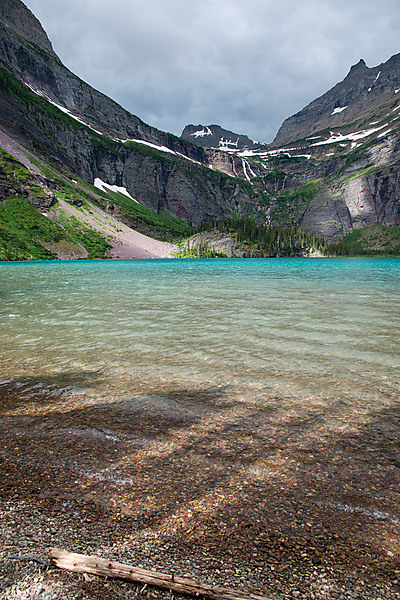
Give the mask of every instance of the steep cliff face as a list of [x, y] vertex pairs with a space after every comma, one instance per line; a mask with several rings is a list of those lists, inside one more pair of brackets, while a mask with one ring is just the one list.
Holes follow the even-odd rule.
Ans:
[[[10, 69], [13, 74], [30, 87], [36, 94], [49, 100], [95, 130], [115, 140], [140, 139], [160, 145], [169, 147], [175, 151], [184, 153], [192, 158], [207, 163], [207, 159], [203, 150], [192, 144], [186, 144], [177, 137], [160, 131], [146, 124], [137, 117], [131, 114], [116, 103], [81, 80], [64, 66], [52, 50], [36, 43], [37, 35], [30, 40], [0, 20], [0, 61]], [[9, 0], [9, 3], [15, 6], [14, 14], [25, 13], [22, 2], [18, 0]], [[33, 28], [26, 26], [28, 32]]]
[[235, 213], [244, 214], [250, 214], [254, 208], [254, 202], [247, 188], [238, 180], [221, 175], [211, 170], [206, 170], [201, 166], [176, 156], [167, 156], [158, 161], [156, 157], [136, 152], [129, 154], [124, 166], [121, 182], [129, 184], [129, 188], [135, 197], [146, 197], [148, 206], [157, 212], [166, 211], [196, 226], [203, 221], [221, 220], [225, 214]]
[[30, 10], [21, 2], [17, 3], [13, 0], [2, 0], [0, 7], [0, 21], [12, 30], [20, 35], [28, 41], [33, 43], [55, 56], [52, 45], [40, 23]]
[[371, 159], [367, 167], [361, 170], [349, 170], [330, 180], [326, 181], [311, 201], [300, 220], [301, 226], [307, 231], [318, 231], [328, 240], [337, 241], [350, 232], [380, 223], [387, 226], [400, 226], [400, 163], [398, 159], [399, 139], [393, 138], [386, 143], [391, 146], [393, 161], [379, 162], [377, 155], [378, 149], [371, 150]]
[[328, 159], [322, 154], [299, 159], [308, 162], [308, 170], [305, 163], [301, 172], [297, 153], [293, 149], [289, 156], [277, 158], [274, 162], [274, 168], [265, 179], [271, 193], [269, 213], [273, 222], [285, 225], [292, 224], [300, 227], [305, 231], [322, 236], [329, 242], [338, 241], [350, 232], [380, 223], [389, 226], [400, 226], [400, 133], [393, 131], [378, 139], [369, 140], [348, 154], [339, 146], [336, 158], [333, 151], [326, 152], [330, 155]]

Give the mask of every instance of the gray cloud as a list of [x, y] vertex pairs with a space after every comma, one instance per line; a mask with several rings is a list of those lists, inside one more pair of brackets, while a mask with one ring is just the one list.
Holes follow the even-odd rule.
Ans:
[[245, 3], [241, 0], [148, 0], [68, 0], [25, 0], [26, 4], [40, 20], [63, 63], [83, 79], [108, 95], [145, 121], [159, 128], [179, 135], [187, 123], [214, 123], [261, 141], [271, 141], [283, 120], [329, 89], [346, 75], [351, 65], [363, 57], [369, 66], [378, 65], [400, 50], [398, 39], [400, 16], [398, 0], [389, 0], [379, 3], [374, 0], [249, 0]]

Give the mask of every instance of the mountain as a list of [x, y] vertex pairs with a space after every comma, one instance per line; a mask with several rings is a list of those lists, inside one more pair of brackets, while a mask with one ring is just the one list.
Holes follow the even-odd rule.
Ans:
[[400, 53], [379, 66], [370, 68], [361, 60], [351, 68], [344, 80], [296, 114], [285, 120], [272, 143], [266, 148], [243, 150], [229, 150], [229, 154], [248, 161], [246, 171], [253, 186], [261, 188], [265, 199], [259, 203], [258, 219], [275, 225], [300, 227], [306, 232], [324, 237], [327, 242], [339, 242], [349, 236], [352, 244], [356, 239], [358, 251], [400, 253], [400, 203]]
[[0, 7], [0, 22], [11, 30], [33, 43], [40, 48], [56, 56], [51, 43], [46, 33], [43, 29], [39, 21], [23, 3], [16, 3], [12, 0], [2, 0]]
[[[399, 129], [400, 107], [400, 54], [377, 67], [369, 68], [362, 60], [352, 68], [344, 80], [283, 123], [271, 145], [265, 146], [215, 125], [188, 125], [180, 137], [157, 130], [81, 80], [63, 65], [38, 20], [20, 0], [3, 0], [0, 10], [0, 258], [61, 257], [143, 256], [145, 252], [136, 232], [167, 242], [189, 235], [202, 223], [219, 223], [231, 217], [247, 217], [259, 224], [300, 228], [311, 235], [324, 236], [327, 242], [339, 242], [348, 235], [356, 236], [358, 248], [395, 253], [397, 229], [400, 224]], [[160, 246], [150, 255], [160, 256], [172, 251]]]
[[335, 128], [352, 123], [371, 122], [377, 113], [383, 113], [393, 101], [400, 90], [400, 53], [390, 58], [387, 62], [372, 68], [368, 67], [363, 59], [353, 66], [345, 79], [323, 95], [309, 104], [298, 113], [286, 119], [280, 128], [271, 147], [286, 145], [324, 130]]
[[[22, 162], [32, 172], [32, 156], [35, 162], [34, 168], [44, 177], [37, 183], [48, 190], [41, 193], [60, 199], [60, 187], [68, 187], [68, 195], [82, 199], [82, 185], [91, 199], [127, 225], [153, 235], [178, 235], [205, 220], [220, 220], [229, 210], [249, 215], [254, 212], [254, 195], [247, 182], [224, 172], [224, 168], [214, 167], [204, 148], [154, 128], [81, 80], [67, 69], [56, 55], [48, 38], [37, 19], [20, 0], [8, 0], [2, 3], [0, 22], [0, 132], [1, 146]], [[112, 195], [110, 188], [93, 188], [95, 180], [126, 190], [127, 194]], [[166, 214], [171, 215], [169, 220], [161, 216]], [[238, 167], [242, 165], [241, 159], [237, 159]], [[233, 160], [229, 159], [229, 171]]]
[[[317, 233], [332, 241], [338, 241], [351, 232], [375, 227], [379, 224], [387, 227], [400, 226], [400, 155], [400, 53], [377, 67], [368, 68], [363, 60], [352, 67], [344, 80], [283, 123], [267, 153], [257, 157], [275, 169], [275, 176], [271, 170], [268, 177], [275, 177], [273, 187], [279, 192], [271, 204], [271, 213], [275, 218], [294, 222], [306, 231]], [[364, 242], [373, 249], [373, 231], [369, 229], [370, 239]], [[308, 185], [308, 194], [302, 195], [300, 190], [306, 191]]]
[[259, 149], [266, 145], [251, 140], [248, 136], [241, 134], [237, 134], [214, 124], [206, 126], [202, 125], [196, 126], [191, 124], [185, 127], [181, 135], [182, 139], [194, 142], [202, 147], [218, 149], [235, 152], [242, 150]]

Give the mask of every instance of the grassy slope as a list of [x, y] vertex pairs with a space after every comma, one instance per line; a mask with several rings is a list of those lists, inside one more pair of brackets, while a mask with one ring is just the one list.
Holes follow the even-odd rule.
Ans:
[[63, 239], [64, 233], [61, 228], [42, 215], [24, 198], [15, 196], [4, 200], [0, 206], [0, 260], [9, 260], [50, 259], [57, 258], [56, 254], [46, 249], [40, 242], [56, 243]]
[[87, 251], [87, 258], [106, 258], [112, 246], [101, 234], [84, 225], [74, 218], [66, 219], [61, 225], [50, 220], [33, 207], [26, 198], [16, 196], [5, 199], [0, 206], [0, 260], [6, 260], [57, 259], [56, 250], [65, 249], [79, 251], [82, 256], [82, 247]]
[[[4, 183], [4, 189], [11, 192], [0, 200], [0, 260], [56, 259], [58, 253], [90, 258], [106, 258], [112, 246], [108, 234], [88, 226], [75, 217], [65, 215], [61, 209], [57, 211], [56, 223], [52, 221], [42, 214], [29, 203], [28, 197], [44, 198], [45, 194], [45, 187], [28, 169], [8, 153], [0, 148], [0, 185]], [[165, 213], [157, 213], [122, 194], [111, 192], [103, 192], [68, 172], [62, 172], [53, 165], [44, 163], [30, 157], [48, 179], [52, 190], [58, 198], [82, 207], [90, 212], [90, 203], [94, 203], [103, 209], [111, 203], [117, 207], [119, 212], [130, 225], [146, 234], [153, 233], [152, 237], [165, 240], [186, 236], [192, 234], [192, 229], [188, 224]], [[85, 215], [82, 209], [82, 221]]]
[[[44, 187], [28, 169], [4, 150], [0, 149], [0, 182], [4, 184], [5, 188], [12, 190], [12, 194], [1, 199], [0, 206], [0, 260], [57, 259], [56, 251], [63, 247], [72, 250], [76, 250], [79, 255], [85, 255], [89, 258], [105, 258], [111, 248], [111, 244], [107, 241], [106, 237], [73, 219], [66, 219], [61, 223], [55, 223], [39, 212], [28, 200], [28, 196], [42, 198], [46, 195]], [[71, 197], [73, 191], [71, 185]]]
[[400, 256], [400, 227], [396, 226], [392, 227], [388, 227], [378, 223], [377, 225], [354, 231], [347, 235], [343, 240], [343, 244], [345, 244], [351, 254], [358, 255], [383, 256]]

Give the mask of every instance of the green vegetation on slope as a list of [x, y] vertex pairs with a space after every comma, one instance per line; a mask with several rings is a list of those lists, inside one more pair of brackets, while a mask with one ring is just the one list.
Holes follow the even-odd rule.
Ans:
[[342, 241], [336, 244], [330, 244], [328, 248], [331, 254], [341, 255], [362, 256], [400, 256], [400, 227], [396, 226], [392, 227], [388, 227], [381, 224], [378, 224], [373, 226], [353, 231], [344, 237]]
[[26, 183], [31, 176], [29, 170], [21, 163], [15, 159], [7, 152], [0, 147], [0, 179], [12, 179], [13, 183]]
[[75, 119], [44, 98], [30, 90], [27, 86], [22, 83], [11, 73], [0, 65], [0, 89], [21, 103], [28, 112], [35, 117], [36, 124], [48, 135], [41, 125], [40, 114], [44, 113], [48, 115], [53, 123], [68, 127], [77, 130], [86, 129], [91, 135], [97, 139], [101, 139], [102, 144], [116, 148], [118, 144], [96, 132], [89, 127]]
[[107, 200], [106, 202], [96, 201], [103, 209], [106, 204], [111, 202], [117, 206], [124, 217], [122, 220], [131, 227], [142, 233], [164, 241], [173, 241], [178, 237], [186, 237], [192, 233], [193, 229], [188, 223], [165, 212], [156, 212], [145, 206], [133, 200], [123, 193], [113, 192], [102, 192], [96, 188], [97, 193]]
[[87, 250], [87, 258], [106, 258], [112, 246], [103, 235], [89, 227], [82, 224], [74, 216], [68, 219], [64, 216], [60, 218], [61, 224], [56, 223], [44, 216], [30, 204], [27, 199], [15, 196], [5, 199], [0, 205], [0, 260], [45, 260], [58, 258], [55, 250], [58, 246], [63, 245], [70, 247], [80, 248], [81, 252]]
[[46, 249], [41, 243], [57, 243], [65, 236], [62, 228], [45, 217], [32, 206], [26, 199], [18, 197], [12, 197], [7, 199], [0, 204], [0, 260], [9, 260], [52, 259], [57, 258], [56, 254]]
[[87, 259], [100, 259], [107, 258], [112, 247], [108, 240], [106, 235], [103, 235], [98, 231], [80, 221], [74, 216], [67, 217], [60, 210], [57, 215], [57, 220], [60, 224], [65, 232], [65, 236], [68, 240], [81, 246], [88, 252]]
[[282, 225], [290, 225], [297, 221], [298, 215], [304, 211], [320, 187], [322, 180], [320, 179], [315, 179], [296, 187], [281, 191], [276, 197], [271, 212], [271, 217], [273, 221]]
[[32, 159], [44, 175], [52, 181], [57, 196], [62, 199], [77, 206], [80, 202], [90, 212], [87, 202], [91, 202], [104, 210], [113, 206], [117, 213], [119, 219], [132, 228], [142, 233], [163, 241], [176, 241], [176, 238], [190, 236], [194, 229], [186, 222], [163, 211], [157, 212], [135, 201], [122, 193], [114, 192], [110, 190], [106, 191], [100, 189], [69, 172], [62, 174], [51, 164], [44, 165], [40, 162]]

